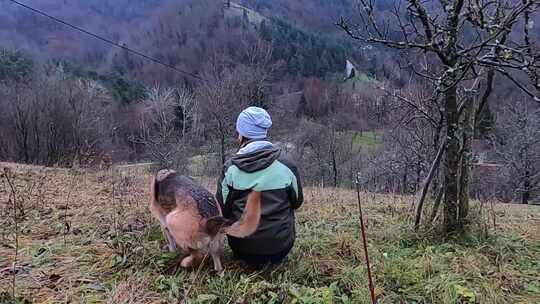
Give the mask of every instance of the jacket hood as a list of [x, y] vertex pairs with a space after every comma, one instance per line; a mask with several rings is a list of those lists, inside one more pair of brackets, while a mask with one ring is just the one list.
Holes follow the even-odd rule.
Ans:
[[265, 148], [249, 153], [245, 154], [236, 154], [230, 161], [241, 170], [245, 172], [251, 173], [265, 169], [271, 165], [276, 160], [280, 157], [281, 152], [280, 148], [271, 147]]

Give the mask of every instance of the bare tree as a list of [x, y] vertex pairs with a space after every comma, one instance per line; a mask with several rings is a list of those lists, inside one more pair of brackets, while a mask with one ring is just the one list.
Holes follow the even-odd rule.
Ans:
[[505, 183], [510, 186], [511, 191], [519, 196], [521, 203], [528, 204], [534, 193], [540, 190], [540, 109], [537, 107], [531, 107], [526, 100], [522, 99], [515, 104], [505, 108], [503, 113], [500, 115], [496, 125], [495, 134], [492, 138], [497, 154], [503, 162], [504, 166], [503, 174]]
[[335, 187], [346, 186], [351, 186], [345, 182], [352, 180], [360, 153], [361, 147], [354, 142], [356, 136], [355, 132], [338, 128], [337, 122], [338, 116], [331, 116], [321, 123], [306, 120], [302, 120], [297, 127], [296, 137], [294, 142], [296, 148], [295, 155], [302, 169], [307, 182], [315, 183], [322, 187], [331, 186]]
[[181, 118], [181, 130], [182, 138], [185, 138], [189, 128], [197, 129], [197, 121], [198, 105], [197, 101], [193, 92], [186, 87], [182, 87], [177, 89], [176, 90], [176, 103], [179, 109]]
[[200, 116], [204, 135], [210, 135], [214, 145], [217, 149], [222, 166], [225, 162], [226, 154], [232, 141], [235, 137], [234, 126], [237, 116], [244, 107], [251, 105], [267, 108], [266, 91], [269, 82], [275, 70], [279, 65], [271, 63], [272, 47], [260, 40], [252, 44], [240, 45], [247, 64], [230, 67], [229, 63], [223, 61], [225, 57], [216, 52], [212, 61], [207, 65], [204, 75], [205, 80], [197, 88], [197, 97], [199, 104]]
[[[426, 58], [420, 64], [411, 62], [406, 64], [414, 74], [431, 82], [433, 93], [430, 99], [435, 103], [440, 102], [444, 113], [445, 143], [444, 160], [444, 227], [447, 232], [461, 231], [464, 223], [461, 217], [465, 213], [459, 210], [459, 191], [461, 152], [460, 128], [462, 126], [460, 118], [464, 103], [472, 101], [462, 96], [465, 89], [481, 90], [481, 79], [487, 79], [491, 70], [501, 74], [519, 87], [536, 101], [540, 103], [532, 87], [515, 74], [524, 71], [536, 71], [540, 66], [539, 60], [532, 47], [531, 37], [527, 31], [520, 37], [511, 33], [531, 13], [537, 11], [540, 5], [539, 0], [529, 0], [510, 2], [502, 0], [489, 1], [473, 0], [459, 0], [424, 3], [418, 0], [405, 0], [396, 2], [391, 12], [393, 20], [383, 20], [376, 7], [374, 0], [360, 0], [360, 25], [354, 26], [343, 18], [338, 25], [353, 38], [366, 43], [377, 44], [415, 54], [417, 58]], [[489, 91], [489, 86], [483, 85], [484, 91]], [[468, 202], [463, 202], [460, 207], [464, 208]]]
[[169, 88], [154, 87], [147, 92], [147, 97], [143, 100], [144, 110], [139, 120], [139, 134], [131, 139], [135, 142], [144, 145], [151, 159], [157, 162], [161, 168], [171, 168], [182, 170], [186, 168], [187, 164], [187, 154], [186, 149], [187, 137], [185, 133], [185, 121], [183, 121], [181, 129], [176, 126], [178, 110], [185, 114], [184, 119], [191, 115], [193, 103], [190, 94], [186, 92]]
[[236, 77], [235, 72], [228, 70], [215, 71], [212, 78], [207, 77], [210, 81], [206, 82], [199, 87], [198, 93], [198, 97], [201, 103], [201, 114], [204, 115], [204, 132], [212, 137], [214, 143], [217, 144], [217, 149], [222, 168], [225, 163], [226, 155], [230, 142], [235, 136], [234, 129], [235, 116], [250, 102], [242, 98], [241, 89], [241, 84]]
[[53, 70], [32, 80], [31, 82], [8, 85], [0, 85], [0, 92], [5, 119], [0, 126], [5, 135], [3, 141], [11, 147], [4, 149], [5, 159], [25, 162], [45, 164], [70, 164], [88, 152], [102, 150], [107, 138], [106, 134], [111, 122], [110, 118], [107, 114], [111, 109], [108, 95], [104, 89], [93, 81], [68, 78], [60, 71]]

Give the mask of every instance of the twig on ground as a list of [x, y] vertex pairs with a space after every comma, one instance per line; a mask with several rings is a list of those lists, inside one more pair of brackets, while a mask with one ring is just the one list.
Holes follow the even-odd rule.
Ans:
[[363, 217], [361, 200], [360, 193], [360, 184], [357, 176], [356, 181], [356, 187], [358, 202], [359, 212], [359, 216], [361, 228], [362, 242], [363, 240], [364, 251], [368, 276], [369, 289], [371, 297], [372, 304], [376, 304], [375, 288], [373, 282], [370, 265], [368, 250], [367, 246], [367, 242], [365, 230], [365, 226]]
[[63, 241], [65, 246], [66, 242], [66, 236], [70, 231], [71, 226], [67, 219], [68, 213], [69, 204], [71, 197], [72, 192], [75, 184], [76, 179], [73, 175], [73, 172], [72, 174], [69, 186], [68, 193], [66, 197], [66, 199], [64, 207], [64, 213], [63, 218], [64, 222]]
[[16, 297], [16, 284], [17, 264], [19, 245], [18, 225], [17, 204], [18, 194], [13, 183], [11, 179], [11, 172], [8, 168], [4, 168], [4, 172], [3, 176], [4, 176], [11, 190], [11, 201], [13, 205], [13, 213], [15, 240], [15, 244], [14, 248], [15, 252], [12, 264], [12, 268], [11, 270], [13, 274], [12, 283], [12, 298], [15, 299]]

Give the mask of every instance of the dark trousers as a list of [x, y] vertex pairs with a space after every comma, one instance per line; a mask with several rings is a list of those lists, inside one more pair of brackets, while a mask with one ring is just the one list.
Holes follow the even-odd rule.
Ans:
[[232, 250], [235, 258], [241, 260], [245, 262], [251, 266], [258, 267], [269, 265], [276, 265], [282, 263], [293, 247], [295, 242], [293, 242], [283, 250], [277, 253], [268, 255], [260, 254], [262, 255], [256, 254], [248, 254], [242, 253], [238, 251], [233, 248]]

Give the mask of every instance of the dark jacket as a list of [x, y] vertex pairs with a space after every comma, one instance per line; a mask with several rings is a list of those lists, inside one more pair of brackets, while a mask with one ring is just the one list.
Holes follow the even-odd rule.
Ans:
[[226, 163], [222, 177], [219, 183], [216, 197], [222, 208], [225, 217], [235, 221], [241, 218], [250, 191], [260, 191], [262, 195], [262, 209], [261, 220], [257, 230], [254, 234], [244, 239], [228, 236], [229, 244], [234, 251], [243, 254], [258, 255], [265, 255], [278, 253], [291, 246], [295, 239], [295, 221], [294, 210], [300, 207], [303, 202], [303, 196], [300, 178], [297, 168], [291, 161], [284, 157], [279, 149], [273, 147], [269, 147], [247, 154], [235, 155]]

